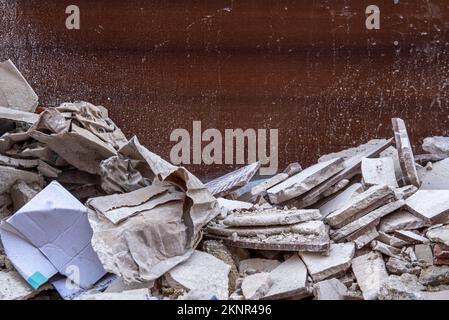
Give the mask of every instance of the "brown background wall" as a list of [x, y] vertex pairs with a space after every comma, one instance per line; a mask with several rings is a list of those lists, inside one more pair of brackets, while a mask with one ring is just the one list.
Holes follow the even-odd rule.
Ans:
[[[38, 0], [0, 0], [0, 60], [11, 58], [23, 72], [41, 98], [42, 105], [53, 105], [72, 100], [85, 100], [108, 107], [114, 120], [129, 135], [135, 134], [153, 151], [167, 158], [173, 145], [168, 138], [174, 128], [191, 129], [193, 120], [201, 120], [204, 128], [279, 128], [281, 168], [293, 160], [310, 165], [319, 155], [362, 143], [372, 138], [391, 136], [390, 117], [399, 116], [406, 120], [416, 148], [427, 135], [448, 135], [449, 111], [447, 88], [449, 84], [449, 3], [445, 0], [386, 1], [382, 0], [310, 1], [219, 0], [198, 1]], [[81, 30], [71, 32], [65, 28], [65, 7], [72, 3], [81, 8]], [[379, 5], [381, 12], [381, 30], [370, 31], [365, 28], [365, 8], [371, 4]], [[231, 169], [226, 166], [189, 166], [192, 171], [204, 177], [213, 177]]]

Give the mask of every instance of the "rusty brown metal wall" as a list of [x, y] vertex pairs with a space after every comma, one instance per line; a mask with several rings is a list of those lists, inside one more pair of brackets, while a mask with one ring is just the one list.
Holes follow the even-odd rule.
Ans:
[[[310, 165], [319, 155], [364, 142], [372, 138], [391, 136], [390, 117], [397, 116], [406, 119], [416, 148], [427, 135], [448, 135], [449, 111], [447, 88], [449, 84], [449, 4], [447, 0], [417, 0], [275, 1], [253, 0], [163, 1], [75, 0], [71, 1], [21, 0], [0, 0], [0, 59], [11, 58], [23, 72], [41, 98], [43, 105], [54, 105], [71, 100], [85, 100], [108, 107], [112, 117], [128, 135], [135, 134], [153, 151], [167, 158], [173, 143], [169, 141], [170, 132], [176, 128], [191, 129], [193, 120], [201, 120], [204, 128], [280, 128], [280, 167], [294, 161]], [[81, 30], [65, 29], [65, 8], [72, 3], [81, 8]], [[381, 9], [381, 30], [367, 30], [365, 26], [365, 8], [372, 3]], [[231, 169], [227, 166], [187, 166], [202, 177], [211, 177]]]

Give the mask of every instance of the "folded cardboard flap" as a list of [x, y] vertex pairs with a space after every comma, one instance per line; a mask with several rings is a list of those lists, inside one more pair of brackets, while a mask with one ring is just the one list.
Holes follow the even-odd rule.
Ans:
[[91, 245], [92, 230], [88, 222], [87, 209], [74, 197], [57, 182], [52, 182], [21, 209], [1, 225], [0, 235], [8, 257], [22, 276], [34, 289], [39, 287], [58, 272], [66, 276], [78, 285], [85, 289], [89, 288], [105, 274], [103, 267]]

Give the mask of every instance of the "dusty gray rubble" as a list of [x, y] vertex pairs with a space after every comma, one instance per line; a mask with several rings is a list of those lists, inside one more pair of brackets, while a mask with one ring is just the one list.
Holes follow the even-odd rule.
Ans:
[[[283, 299], [345, 300], [406, 299], [449, 299], [449, 137], [430, 137], [424, 141], [425, 154], [415, 157], [405, 121], [392, 119], [391, 136], [321, 157], [316, 164], [303, 167], [295, 162], [271, 177], [257, 176], [261, 163], [252, 163], [210, 181], [202, 181], [184, 168], [173, 165], [144, 147], [136, 137], [127, 138], [113, 121], [104, 107], [80, 101], [36, 110], [38, 97], [10, 61], [0, 65], [0, 214], [2, 220], [0, 227], [0, 299], [31, 299], [50, 296], [68, 300], [156, 300], [179, 299], [260, 300]], [[81, 279], [77, 279], [67, 262], [80, 267]], [[62, 193], [49, 195], [49, 188], [58, 188]]]

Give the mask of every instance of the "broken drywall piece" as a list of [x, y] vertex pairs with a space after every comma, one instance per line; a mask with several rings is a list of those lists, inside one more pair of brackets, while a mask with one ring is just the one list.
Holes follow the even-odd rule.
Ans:
[[388, 202], [394, 195], [393, 191], [387, 186], [375, 186], [351, 199], [348, 203], [338, 210], [335, 211], [328, 215], [325, 219], [328, 224], [335, 228], [341, 227], [358, 218], [362, 215], [374, 210]]
[[189, 259], [170, 270], [165, 276], [168, 283], [175, 288], [183, 288], [189, 291], [204, 291], [216, 296], [220, 300], [228, 300], [228, 277], [230, 269], [230, 266], [213, 256], [209, 254], [199, 251], [195, 251]]
[[419, 188], [421, 184], [417, 171], [416, 167], [412, 148], [404, 121], [399, 118], [393, 118], [392, 121], [396, 144], [397, 150], [398, 150], [399, 158], [404, 179], [406, 184], [414, 185]]
[[352, 260], [352, 269], [356, 278], [365, 300], [376, 300], [378, 297], [381, 288], [384, 282], [388, 278], [388, 274], [385, 265], [384, 261], [379, 253], [373, 252], [357, 257]]
[[273, 283], [270, 273], [258, 273], [251, 275], [245, 277], [242, 284], [241, 288], [245, 299], [250, 300], [259, 300], [267, 294], [271, 287]]
[[334, 278], [326, 280], [316, 283], [313, 287], [313, 294], [316, 300], [345, 300], [345, 295], [348, 290], [346, 286], [340, 281]]
[[271, 299], [269, 300], [294, 298], [299, 299], [310, 295], [310, 288], [308, 287], [306, 266], [296, 253], [269, 273], [272, 281], [272, 285], [268, 292], [263, 299]]
[[425, 244], [429, 243], [429, 239], [411, 231], [405, 230], [396, 230], [394, 233], [395, 237], [396, 237], [411, 244]]
[[37, 122], [39, 118], [40, 117], [36, 114], [30, 112], [26, 112], [18, 110], [10, 109], [0, 105], [0, 119], [8, 120], [14, 122], [18, 122], [22, 123], [31, 124], [31, 125]]
[[289, 175], [286, 173], [280, 173], [266, 180], [252, 188], [250, 192], [251, 196], [251, 197], [257, 195], [266, 193], [267, 190], [275, 186], [289, 178]]
[[376, 228], [377, 227], [373, 227], [369, 229], [365, 233], [354, 240], [354, 242], [356, 246], [357, 249], [360, 249], [364, 247], [368, 244], [372, 242], [374, 240], [379, 237], [380, 234], [379, 233]]
[[317, 220], [321, 218], [319, 210], [312, 209], [308, 210], [281, 210], [272, 208], [274, 209], [262, 210], [235, 212], [224, 219], [223, 224], [230, 227], [243, 227], [247, 226], [252, 227], [269, 226], [290, 225], [313, 220]]
[[312, 189], [344, 169], [344, 162], [342, 158], [339, 158], [314, 165], [289, 178], [283, 182], [267, 190], [268, 195], [271, 202], [277, 204], [284, 202], [297, 197]]
[[374, 240], [376, 241], [371, 242], [371, 246], [372, 250], [377, 251], [387, 256], [392, 257], [398, 257], [402, 251], [399, 249], [384, 243], [380, 241]]
[[217, 198], [218, 203], [221, 209], [225, 211], [226, 215], [227, 214], [235, 210], [245, 210], [252, 209], [255, 205], [249, 202], [248, 202], [233, 200], [231, 200], [223, 198]]
[[412, 196], [406, 200], [406, 207], [408, 211], [422, 219], [428, 222], [435, 222], [448, 216], [449, 212], [449, 190], [419, 190]]
[[38, 97], [26, 80], [16, 67], [11, 60], [7, 60], [7, 61], [0, 63], [0, 106], [33, 113], [38, 105]]
[[449, 158], [440, 161], [433, 164], [431, 170], [420, 170], [422, 183], [420, 190], [445, 190], [449, 189]]
[[293, 199], [289, 201], [284, 204], [285, 205], [292, 207], [292, 206], [298, 208], [307, 208], [312, 206], [318, 203], [326, 198], [331, 196], [343, 190], [350, 182], [350, 181], [346, 179], [342, 179], [344, 180], [339, 181], [336, 185], [332, 186], [325, 190], [317, 197], [313, 199], [309, 198], [306, 200], [302, 199], [301, 197]]
[[88, 289], [105, 274], [102, 264], [93, 250], [91, 244], [92, 230], [89, 225], [86, 208], [57, 182], [52, 182], [14, 215], [2, 223], [0, 230], [1, 239], [7, 255], [17, 270], [28, 283], [34, 288], [39, 288], [58, 272], [68, 277], [83, 289]]
[[373, 227], [377, 226], [381, 218], [385, 216], [402, 208], [406, 203], [402, 200], [397, 201], [389, 203], [375, 210], [348, 224], [337, 230], [332, 234], [331, 238], [336, 241], [339, 241], [350, 236], [349, 240], [354, 240], [360, 236], [360, 230], [363, 232]]
[[257, 227], [253, 226], [243, 227], [229, 227], [225, 226], [221, 223], [213, 223], [209, 224], [207, 231], [212, 235], [228, 237], [234, 237], [238, 236], [245, 237], [257, 237], [261, 240], [264, 240], [267, 236], [287, 234], [288, 233], [295, 233], [299, 235], [303, 235], [322, 236], [328, 233], [325, 225], [322, 221], [316, 220], [318, 221], [311, 221], [303, 222], [291, 225], [273, 226], [262, 226]]
[[412, 185], [408, 185], [400, 188], [396, 188], [394, 189], [395, 197], [398, 200], [405, 200], [411, 196], [418, 191], [418, 188]]
[[396, 230], [410, 230], [419, 229], [425, 227], [430, 226], [429, 222], [417, 217], [409, 212], [404, 210], [399, 211], [391, 214], [387, 216], [382, 218], [379, 226], [379, 230], [386, 233], [390, 233]]
[[362, 191], [362, 185], [359, 183], [355, 183], [347, 188], [343, 191], [327, 202], [322, 205], [319, 210], [323, 218], [327, 217], [331, 213], [340, 209], [350, 201], [354, 197]]
[[344, 163], [345, 169], [327, 180], [311, 190], [303, 196], [302, 200], [307, 203], [320, 196], [324, 192], [344, 179], [349, 180], [355, 176], [360, 173], [360, 169], [363, 158], [371, 158], [376, 157], [391, 146], [393, 142], [393, 138], [388, 140], [383, 140], [378, 146], [377, 144], [372, 147], [365, 150], [361, 153], [347, 159], [346, 159]]
[[426, 236], [429, 240], [433, 242], [442, 244], [449, 247], [449, 225], [445, 225], [443, 226], [437, 227], [429, 230], [428, 232], [427, 230]]
[[328, 256], [317, 254], [300, 252], [299, 254], [306, 265], [309, 273], [315, 282], [318, 282], [337, 275], [342, 274], [350, 268], [351, 260], [355, 253], [355, 248], [354, 243], [350, 242], [342, 244], [331, 244]]
[[430, 153], [433, 154], [443, 154], [447, 156], [449, 156], [449, 137], [436, 136], [434, 137], [429, 137], [424, 139], [422, 147], [425, 151]]
[[398, 186], [395, 174], [394, 163], [392, 158], [387, 157], [385, 158], [376, 158], [372, 159], [368, 158], [364, 158], [361, 165], [362, 175], [363, 181], [365, 186], [383, 185], [387, 185], [391, 187], [397, 188]]
[[215, 197], [222, 197], [227, 195], [231, 192], [247, 184], [253, 177], [260, 168], [261, 165], [259, 161], [254, 163], [227, 174], [214, 180], [207, 183], [206, 186]]
[[252, 258], [251, 259], [247, 259], [240, 261], [239, 268], [239, 270], [240, 274], [244, 275], [249, 273], [250, 272], [260, 273], [265, 272], [270, 272], [281, 264], [281, 262], [277, 260], [272, 259]]

